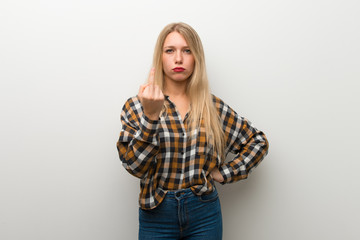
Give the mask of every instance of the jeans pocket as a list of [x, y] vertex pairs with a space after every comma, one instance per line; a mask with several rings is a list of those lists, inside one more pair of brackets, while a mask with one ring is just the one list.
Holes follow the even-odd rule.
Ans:
[[203, 194], [199, 196], [198, 195], [198, 199], [202, 202], [210, 202], [214, 201], [218, 199], [218, 193], [216, 189], [214, 189], [214, 191], [208, 194]]

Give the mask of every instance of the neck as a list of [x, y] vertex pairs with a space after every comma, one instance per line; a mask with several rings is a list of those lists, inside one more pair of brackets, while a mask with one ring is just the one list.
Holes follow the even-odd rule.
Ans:
[[186, 91], [187, 87], [187, 81], [181, 81], [177, 82], [165, 79], [164, 84], [164, 94], [169, 96], [178, 97], [185, 96], [187, 95]]

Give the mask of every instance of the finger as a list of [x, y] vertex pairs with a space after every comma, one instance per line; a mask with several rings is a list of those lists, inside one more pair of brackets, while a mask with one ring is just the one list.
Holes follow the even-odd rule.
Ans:
[[154, 97], [154, 85], [149, 84], [144, 88], [143, 95], [144, 97], [148, 99], [153, 99]]
[[150, 84], [154, 84], [155, 69], [156, 68], [152, 68], [149, 75], [148, 83]]
[[146, 88], [148, 84], [143, 84], [145, 85], [140, 85], [138, 95], [142, 95], [142, 93], [143, 93], [145, 88]]
[[155, 91], [155, 95], [156, 99], [162, 100], [164, 98], [163, 94], [161, 90], [158, 86], [156, 86]]

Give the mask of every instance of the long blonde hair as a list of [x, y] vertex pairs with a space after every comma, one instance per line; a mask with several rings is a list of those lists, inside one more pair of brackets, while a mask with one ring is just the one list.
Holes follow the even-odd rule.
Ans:
[[191, 109], [188, 120], [190, 124], [190, 131], [200, 127], [203, 120], [207, 142], [219, 156], [221, 161], [225, 159], [224, 152], [225, 142], [224, 135], [218, 114], [214, 104], [212, 96], [210, 92], [206, 70], [204, 51], [201, 41], [196, 31], [189, 25], [179, 22], [181, 23], [172, 23], [166, 26], [161, 32], [158, 37], [154, 52], [153, 65], [155, 69], [155, 83], [164, 91], [164, 76], [162, 60], [163, 47], [165, 39], [170, 33], [175, 31], [181, 34], [185, 39], [194, 57], [195, 61], [194, 70], [188, 82], [187, 89], [187, 93], [191, 102]]

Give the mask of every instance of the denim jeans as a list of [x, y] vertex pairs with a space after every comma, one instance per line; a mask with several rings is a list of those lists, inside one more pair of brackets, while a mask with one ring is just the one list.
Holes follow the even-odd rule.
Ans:
[[212, 193], [205, 195], [197, 196], [189, 189], [184, 189], [182, 190], [168, 192], [162, 203], [154, 209], [148, 210], [139, 209], [139, 240], [162, 239], [176, 240], [177, 239], [200, 240], [222, 240], [222, 219], [220, 203], [216, 189]]

